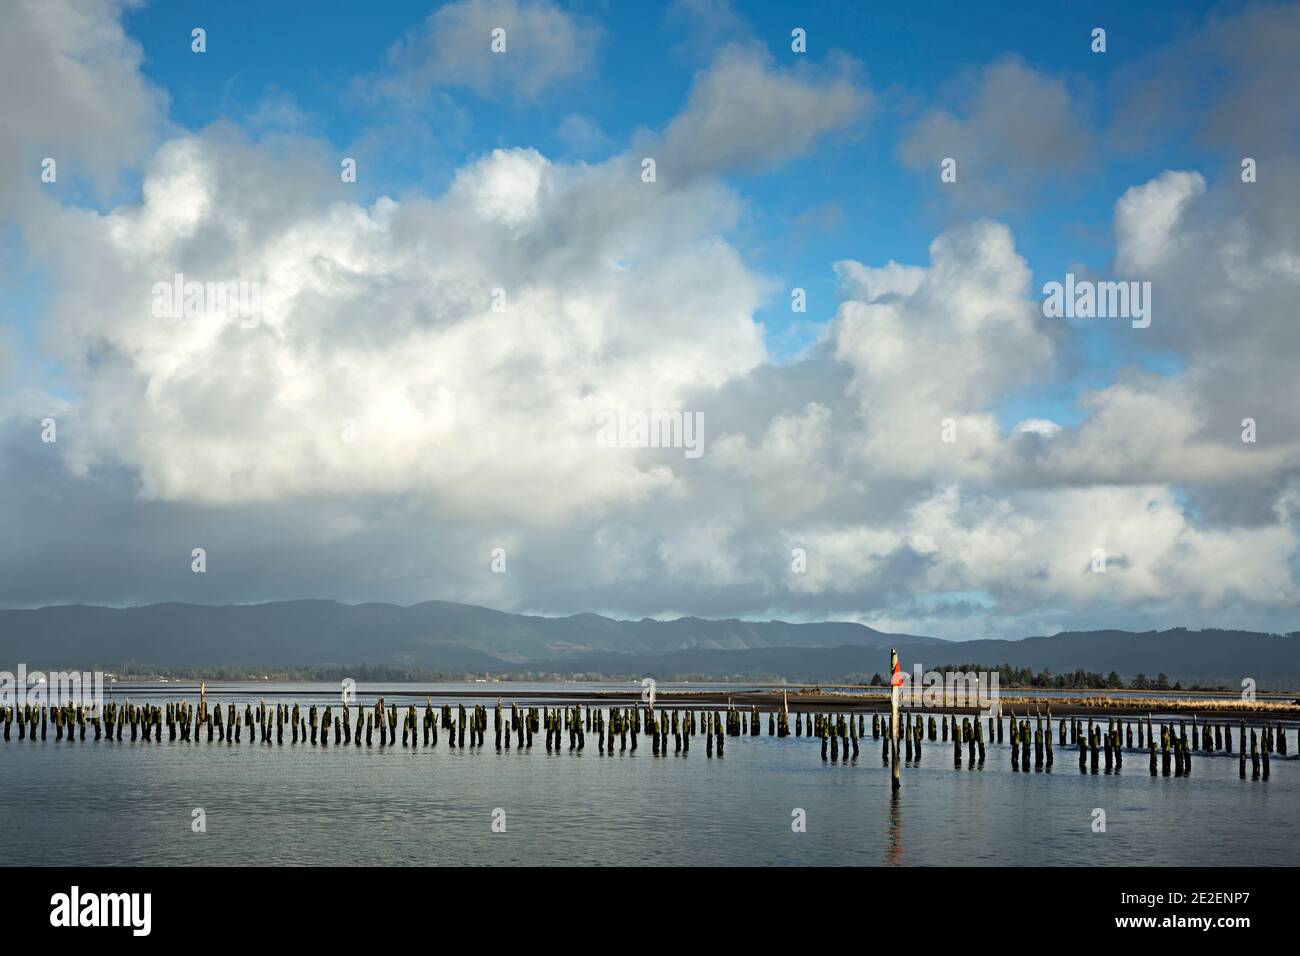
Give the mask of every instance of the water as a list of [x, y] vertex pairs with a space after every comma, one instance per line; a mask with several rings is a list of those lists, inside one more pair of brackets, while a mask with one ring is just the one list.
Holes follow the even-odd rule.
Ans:
[[[925, 743], [921, 765], [903, 769], [901, 796], [894, 801], [879, 743], [868, 736], [856, 763], [823, 764], [815, 739], [767, 737], [764, 719], [762, 737], [727, 738], [724, 758], [708, 760], [702, 736], [695, 738], [689, 754], [655, 758], [644, 735], [638, 751], [601, 756], [591, 734], [584, 752], [547, 754], [541, 734], [528, 752], [494, 750], [491, 726], [482, 751], [449, 750], [442, 733], [437, 748], [181, 743], [153, 743], [66, 741], [0, 741], [0, 861], [8, 865], [293, 864], [342, 865], [444, 864], [903, 865], [1295, 865], [1300, 862], [1300, 760], [1273, 757], [1269, 781], [1239, 780], [1236, 756], [1195, 754], [1190, 778], [1149, 777], [1146, 754], [1127, 750], [1122, 773], [1080, 774], [1075, 750], [1057, 748], [1053, 772], [1012, 773], [1009, 745], [990, 744], [983, 768], [954, 770], [951, 743]], [[465, 688], [500, 692], [507, 702], [556, 685], [474, 685]], [[285, 687], [225, 687], [243, 702]], [[320, 702], [337, 703], [337, 685], [320, 685]], [[207, 832], [191, 832], [194, 809], [204, 810]], [[791, 831], [796, 808], [806, 812], [807, 832]], [[493, 811], [505, 812], [506, 833], [492, 833]], [[1093, 832], [1094, 808], [1105, 810], [1106, 832]], [[153, 688], [178, 698], [185, 687]], [[296, 703], [314, 696], [294, 686]], [[1287, 740], [1296, 751], [1295, 727]]]

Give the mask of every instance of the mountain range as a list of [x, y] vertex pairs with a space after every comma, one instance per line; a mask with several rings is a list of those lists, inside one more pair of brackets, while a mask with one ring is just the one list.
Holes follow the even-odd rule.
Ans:
[[829, 681], [887, 672], [889, 647], [898, 647], [904, 666], [933, 668], [964, 663], [1063, 672], [1080, 670], [1123, 675], [1166, 673], [1171, 681], [1235, 686], [1248, 676], [1261, 688], [1300, 686], [1300, 636], [1228, 630], [1070, 631], [1015, 640], [950, 641], [927, 636], [887, 633], [851, 622], [797, 623], [729, 619], [619, 620], [591, 613], [562, 617], [522, 615], [451, 602], [429, 601], [406, 607], [381, 603], [349, 605], [327, 600], [301, 600], [248, 605], [209, 606], [175, 603], [123, 608], [76, 605], [0, 610], [0, 668], [101, 669], [153, 667], [163, 670], [243, 669], [248, 671], [298, 669], [341, 670], [363, 664], [386, 669], [484, 675], [557, 674]]

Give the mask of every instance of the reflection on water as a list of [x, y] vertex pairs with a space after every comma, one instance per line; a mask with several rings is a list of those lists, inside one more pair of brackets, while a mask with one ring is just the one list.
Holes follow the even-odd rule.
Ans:
[[903, 856], [902, 845], [902, 796], [900, 791], [892, 791], [890, 802], [890, 830], [889, 851], [886, 862], [892, 865], [900, 865], [906, 862]]

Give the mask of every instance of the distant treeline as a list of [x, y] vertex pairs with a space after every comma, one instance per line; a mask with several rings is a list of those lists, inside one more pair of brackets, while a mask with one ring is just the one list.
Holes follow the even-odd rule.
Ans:
[[[261, 681], [287, 682], [355, 680], [359, 683], [400, 682], [444, 683], [477, 681], [552, 682], [566, 681], [639, 683], [645, 676], [663, 682], [784, 684], [782, 675], [767, 673], [712, 674], [708, 673], [638, 673], [575, 671], [570, 672], [518, 670], [492, 672], [418, 668], [378, 664], [330, 665], [290, 668], [253, 668], [233, 666], [163, 667], [130, 662], [102, 669], [113, 674], [116, 680]], [[927, 668], [942, 673], [979, 671], [998, 672], [999, 687], [1117, 690], [1228, 690], [1228, 685], [1185, 684], [1160, 673], [1152, 677], [1140, 672], [1127, 680], [1114, 670], [1105, 675], [1081, 669], [1060, 673], [1002, 664], [960, 663]], [[888, 686], [888, 681], [880, 672], [870, 675], [855, 673], [818, 683]]]
[[[1106, 675], [1081, 669], [1066, 673], [1054, 673], [1045, 668], [1036, 673], [1029, 667], [1016, 668], [1006, 663], [994, 666], [977, 663], [947, 664], [929, 669], [944, 674], [950, 673], [980, 671], [998, 673], [999, 687], [1024, 687], [1057, 689], [1158, 690], [1227, 690], [1225, 686], [1194, 685], [1186, 687], [1179, 681], [1172, 682], [1163, 671], [1153, 677], [1139, 672], [1127, 681], [1115, 670]], [[872, 686], [884, 686], [888, 683], [880, 673], [876, 673], [867, 681], [860, 675], [849, 683], [866, 683]]]
[[326, 665], [292, 668], [253, 668], [234, 666], [164, 667], [128, 662], [115, 668], [103, 668], [112, 672], [117, 680], [143, 680], [163, 678], [171, 680], [242, 681], [335, 681], [350, 678], [358, 682], [407, 682], [412, 681], [435, 682], [462, 681], [476, 676], [457, 671], [368, 664], [346, 665]]
[[647, 675], [661, 682], [750, 683], [780, 683], [784, 679], [774, 674], [751, 674], [719, 675], [704, 673], [635, 673], [574, 671], [570, 672], [525, 670], [493, 672], [415, 668], [378, 664], [332, 665], [292, 668], [277, 667], [255, 668], [232, 666], [168, 667], [136, 663], [100, 668], [112, 673], [116, 679], [137, 681], [158, 679], [199, 681], [338, 681], [349, 678], [361, 683], [396, 682], [417, 682], [436, 683], [477, 681], [552, 682], [566, 681], [639, 683]]

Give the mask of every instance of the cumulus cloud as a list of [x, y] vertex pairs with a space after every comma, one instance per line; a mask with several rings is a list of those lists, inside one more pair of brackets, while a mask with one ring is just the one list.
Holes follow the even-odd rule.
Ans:
[[[951, 230], [932, 242], [929, 268], [890, 265], [872, 269], [855, 262], [838, 262], [836, 269], [854, 295], [839, 306], [832, 332], [836, 357], [851, 366], [855, 374], [850, 388], [864, 426], [859, 452], [881, 473], [920, 476], [936, 472], [987, 475], [1001, 453], [1000, 431], [990, 412], [993, 398], [1044, 375], [1054, 358], [1054, 346], [1039, 309], [1029, 295], [1029, 268], [1016, 252], [1010, 230], [998, 224], [983, 222]], [[955, 441], [940, 441], [946, 419], [952, 419]]]
[[[98, 213], [50, 206], [32, 227], [32, 245], [58, 269], [59, 287], [47, 319], [86, 396], [85, 441], [98, 454], [138, 468], [145, 495], [236, 504], [320, 493], [422, 492], [441, 507], [540, 520], [673, 484], [671, 471], [595, 445], [596, 419], [609, 408], [677, 408], [684, 387], [726, 381], [764, 360], [760, 331], [752, 318], [763, 284], [712, 231], [734, 214], [730, 194], [712, 185], [650, 195], [626, 160], [595, 168], [555, 166], [533, 150], [498, 150], [464, 166], [442, 198], [356, 205], [309, 186], [312, 146], [306, 142], [278, 157], [237, 136], [214, 132], [167, 142], [145, 172], [143, 202]], [[231, 309], [159, 318], [152, 307], [156, 285], [178, 274], [198, 282], [258, 282], [261, 310], [253, 328]], [[352, 421], [355, 441], [340, 440], [344, 420]]]

